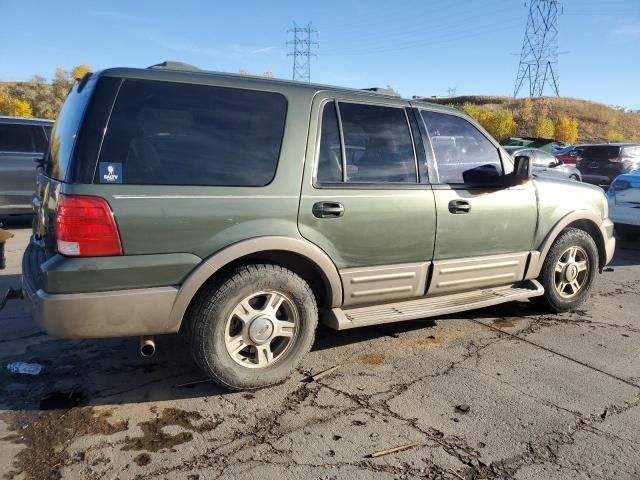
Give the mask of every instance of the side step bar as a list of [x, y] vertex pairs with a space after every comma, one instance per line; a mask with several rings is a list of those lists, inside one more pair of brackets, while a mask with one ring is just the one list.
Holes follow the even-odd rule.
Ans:
[[403, 321], [443, 315], [495, 305], [508, 302], [522, 300], [542, 295], [545, 289], [535, 280], [529, 280], [510, 286], [505, 286], [432, 297], [424, 297], [417, 299], [371, 306], [347, 308], [335, 308], [326, 312], [322, 320], [328, 327], [338, 330], [342, 330], [365, 326]]

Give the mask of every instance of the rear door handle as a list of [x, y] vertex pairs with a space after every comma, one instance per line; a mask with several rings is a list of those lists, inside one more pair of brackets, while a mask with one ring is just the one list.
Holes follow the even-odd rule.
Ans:
[[471, 206], [469, 202], [465, 200], [453, 200], [449, 202], [448, 207], [449, 211], [454, 214], [465, 214], [471, 212]]
[[344, 206], [340, 203], [336, 202], [318, 202], [313, 205], [312, 212], [315, 217], [320, 218], [335, 218], [343, 216], [345, 210]]

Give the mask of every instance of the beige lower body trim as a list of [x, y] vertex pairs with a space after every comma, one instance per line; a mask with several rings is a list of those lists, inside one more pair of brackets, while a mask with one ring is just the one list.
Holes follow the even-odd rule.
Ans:
[[427, 276], [430, 262], [419, 263], [343, 269], [339, 271], [342, 280], [344, 291], [344, 306], [362, 304], [405, 298], [417, 297], [425, 294]]
[[511, 254], [433, 261], [433, 274], [428, 294], [433, 295], [462, 291], [514, 283], [523, 279], [525, 268], [530, 252], [520, 252]]
[[23, 283], [23, 291], [32, 304], [34, 317], [41, 328], [50, 335], [63, 338], [89, 338], [152, 335], [177, 332], [176, 325], [170, 322], [170, 313], [178, 292], [175, 287], [164, 287], [75, 294], [48, 294], [41, 289], [34, 292], [25, 280]]

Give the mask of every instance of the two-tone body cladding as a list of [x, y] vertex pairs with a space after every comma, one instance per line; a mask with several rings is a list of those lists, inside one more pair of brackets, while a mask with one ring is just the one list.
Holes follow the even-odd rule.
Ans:
[[52, 147], [39, 174], [33, 205], [37, 213], [33, 239], [23, 259], [23, 287], [44, 330], [60, 337], [142, 336], [143, 353], [154, 352], [152, 335], [183, 332], [200, 367], [215, 380], [228, 388], [256, 388], [283, 380], [310, 349], [319, 320], [337, 330], [446, 314], [516, 300], [537, 299], [555, 312], [574, 308], [585, 300], [596, 274], [611, 259], [615, 243], [603, 193], [595, 188], [568, 181], [532, 177], [530, 157], [511, 158], [487, 132], [460, 111], [382, 93], [202, 71], [182, 64], [167, 63], [144, 69], [110, 69], [87, 76], [72, 89], [53, 130]]

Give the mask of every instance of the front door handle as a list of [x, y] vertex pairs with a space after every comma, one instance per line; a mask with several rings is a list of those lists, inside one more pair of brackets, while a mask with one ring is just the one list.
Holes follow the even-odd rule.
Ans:
[[449, 211], [454, 214], [465, 214], [471, 212], [471, 206], [469, 202], [465, 200], [453, 200], [449, 202], [448, 207]]
[[343, 216], [345, 210], [344, 206], [340, 203], [336, 202], [318, 202], [313, 205], [312, 212], [315, 217], [320, 218], [335, 218]]

